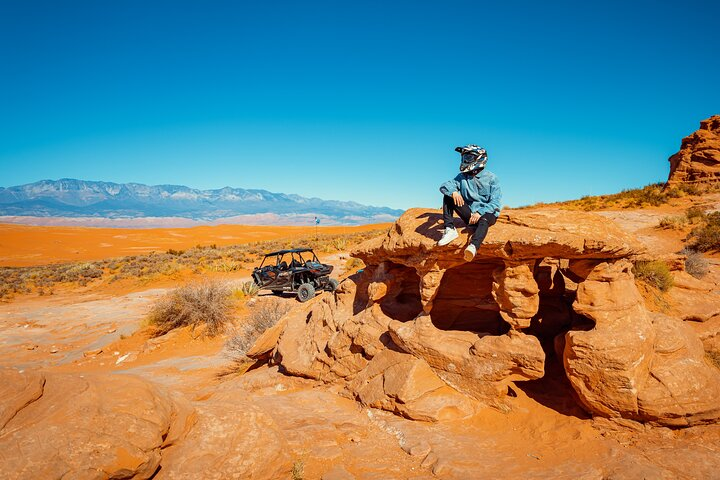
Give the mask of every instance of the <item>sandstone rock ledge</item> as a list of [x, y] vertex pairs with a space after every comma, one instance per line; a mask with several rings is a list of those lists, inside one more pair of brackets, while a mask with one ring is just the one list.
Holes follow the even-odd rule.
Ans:
[[40, 478], [45, 479], [105, 479], [109, 478], [150, 479], [160, 467], [161, 450], [180, 439], [193, 421], [192, 408], [185, 402], [139, 378], [127, 375], [106, 375], [48, 374], [36, 371], [20, 371], [13, 369], [0, 369], [0, 477], [6, 479]]
[[720, 371], [704, 362], [700, 340], [680, 319], [647, 313], [634, 282], [629, 259], [647, 254], [639, 242], [602, 217], [593, 214], [562, 211], [511, 211], [502, 215], [472, 262], [465, 263], [461, 255], [469, 236], [463, 234], [447, 247], [435, 246], [443, 231], [438, 210], [408, 209], [384, 237], [370, 240], [353, 251], [368, 267], [344, 281], [334, 297], [323, 296], [292, 313], [259, 339], [252, 353], [257, 358], [268, 355], [286, 373], [338, 384], [344, 394], [368, 406], [385, 409], [412, 419], [435, 421], [472, 415], [480, 405], [500, 406], [515, 382], [543, 378], [546, 352], [558, 351], [567, 376], [582, 406], [592, 414], [680, 426], [716, 421], [720, 416]]

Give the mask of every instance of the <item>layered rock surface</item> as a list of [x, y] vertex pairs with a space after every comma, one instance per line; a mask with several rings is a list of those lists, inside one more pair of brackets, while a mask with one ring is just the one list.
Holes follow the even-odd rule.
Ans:
[[567, 376], [584, 409], [596, 415], [626, 418], [674, 426], [685, 426], [712, 421], [720, 417], [720, 373], [704, 361], [701, 340], [677, 318], [649, 314], [636, 288], [630, 258], [648, 255], [639, 242], [602, 217], [589, 213], [560, 211], [512, 211], [501, 216], [472, 262], [466, 263], [461, 254], [469, 236], [463, 235], [446, 247], [436, 247], [442, 232], [439, 211], [420, 209], [409, 209], [385, 236], [359, 245], [353, 255], [362, 259], [368, 267], [343, 282], [334, 297], [321, 297], [289, 315], [261, 338], [251, 352], [257, 359], [267, 355], [287, 373], [340, 385], [343, 394], [369, 406], [385, 409], [409, 418], [434, 421], [470, 416], [482, 405], [502, 405], [514, 382], [538, 379], [545, 375], [546, 351], [558, 350]]
[[144, 479], [151, 478], [159, 468], [162, 450], [179, 439], [192, 422], [192, 410], [186, 403], [145, 381], [131, 376], [113, 376], [46, 374], [35, 371], [20, 372], [14, 369], [2, 369], [0, 376], [0, 477], [7, 479], [41, 478], [45, 479], [84, 478], [90, 479], [113, 478]]
[[720, 181], [720, 115], [715, 115], [701, 122], [700, 129], [683, 139], [680, 150], [669, 158], [670, 168], [668, 183], [703, 183]]

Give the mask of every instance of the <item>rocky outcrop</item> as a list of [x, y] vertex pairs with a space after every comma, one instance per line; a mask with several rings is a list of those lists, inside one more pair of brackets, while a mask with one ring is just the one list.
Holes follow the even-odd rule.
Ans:
[[630, 259], [648, 255], [640, 244], [601, 216], [581, 212], [516, 210], [502, 215], [471, 263], [463, 261], [462, 252], [469, 236], [463, 235], [444, 248], [435, 245], [442, 232], [439, 212], [430, 210], [408, 209], [385, 237], [370, 240], [357, 248], [353, 255], [362, 259], [368, 267], [343, 282], [334, 297], [323, 296], [285, 317], [280, 325], [259, 340], [252, 352], [258, 358], [268, 355], [286, 373], [337, 384], [345, 395], [367, 405], [419, 420], [434, 421], [469, 416], [481, 405], [501, 406], [515, 383], [544, 377], [547, 348], [558, 350], [567, 376], [582, 406], [595, 415], [626, 418], [674, 426], [692, 425], [720, 418], [719, 372], [703, 361], [701, 340], [677, 318], [650, 315], [634, 283]]
[[668, 184], [679, 183], [703, 183], [720, 181], [720, 115], [715, 115], [700, 122], [700, 129], [683, 139], [680, 150], [669, 158], [670, 166], [670, 173], [668, 179]]
[[159, 468], [162, 449], [171, 445], [179, 439], [192, 422], [192, 409], [185, 403], [147, 382], [129, 375], [115, 376], [50, 374], [5, 369], [0, 371], [0, 421], [0, 477], [7, 479], [115, 478], [142, 479], [151, 478]]
[[626, 261], [611, 263], [602, 263], [596, 266], [579, 286], [573, 307], [576, 312], [584, 317], [589, 323], [580, 325], [566, 334], [563, 358], [566, 374], [583, 404], [589, 411], [605, 416], [635, 417], [638, 411], [638, 388], [646, 382], [652, 357], [655, 334], [639, 293], [635, 287], [630, 263]]

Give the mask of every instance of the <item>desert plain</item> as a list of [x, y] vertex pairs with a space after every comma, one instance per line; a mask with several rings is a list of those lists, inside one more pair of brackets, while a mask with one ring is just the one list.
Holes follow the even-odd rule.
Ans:
[[[231, 324], [215, 337], [187, 326], [157, 337], [146, 321], [153, 304], [177, 286], [211, 277], [236, 286], [248, 281], [250, 270], [259, 257], [252, 257], [232, 271], [190, 270], [111, 282], [107, 273], [84, 284], [59, 282], [51, 293], [34, 290], [10, 295], [0, 305], [1, 361], [8, 377], [4, 384], [2, 471], [5, 478], [651, 478], [715, 478], [720, 464], [720, 427], [713, 423], [678, 428], [592, 414], [578, 401], [556, 355], [549, 351], [542, 378], [515, 382], [502, 404], [473, 406], [469, 412], [416, 419], [350, 398], [333, 376], [291, 375], [281, 364], [260, 360], [238, 361], [228, 349], [228, 338], [267, 302], [281, 302], [289, 313], [309, 308], [291, 296], [279, 299], [265, 292], [235, 298]], [[204, 245], [222, 246], [256, 242], [259, 249], [315, 237], [315, 228], [227, 226], [136, 230], [2, 225], [0, 229], [0, 255], [4, 266], [27, 267], [56, 263], [83, 262], [187, 249]], [[662, 218], [683, 217], [689, 208], [718, 209], [719, 194], [680, 197], [660, 206], [597, 210], [598, 219], [608, 219], [660, 257], [677, 255], [690, 228], [659, 228]], [[709, 252], [703, 291], [675, 287], [667, 292], [638, 281], [647, 309], [681, 314], [710, 296], [716, 302], [720, 277], [720, 256]], [[349, 256], [359, 240], [331, 241], [363, 230], [376, 240], [388, 234], [389, 224], [356, 228], [321, 228], [320, 234], [330, 239], [328, 246], [316, 250], [321, 259], [335, 265], [334, 275], [346, 284], [357, 280], [359, 266]], [[720, 317], [694, 322], [710, 342], [718, 340], [710, 331]], [[325, 292], [307, 303], [328, 304], [334, 294]], [[555, 206], [539, 206], [517, 212], [554, 211]]]

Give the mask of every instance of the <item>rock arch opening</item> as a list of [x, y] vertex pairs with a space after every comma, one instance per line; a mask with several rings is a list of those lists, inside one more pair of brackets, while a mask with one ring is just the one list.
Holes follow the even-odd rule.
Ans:
[[433, 307], [430, 314], [433, 324], [438, 328], [444, 330], [457, 330], [496, 335], [504, 334], [509, 330], [509, 326], [502, 318], [499, 313], [500, 309], [492, 294], [493, 273], [496, 269], [503, 268], [502, 262], [471, 262], [448, 269], [444, 274], [433, 302]]

